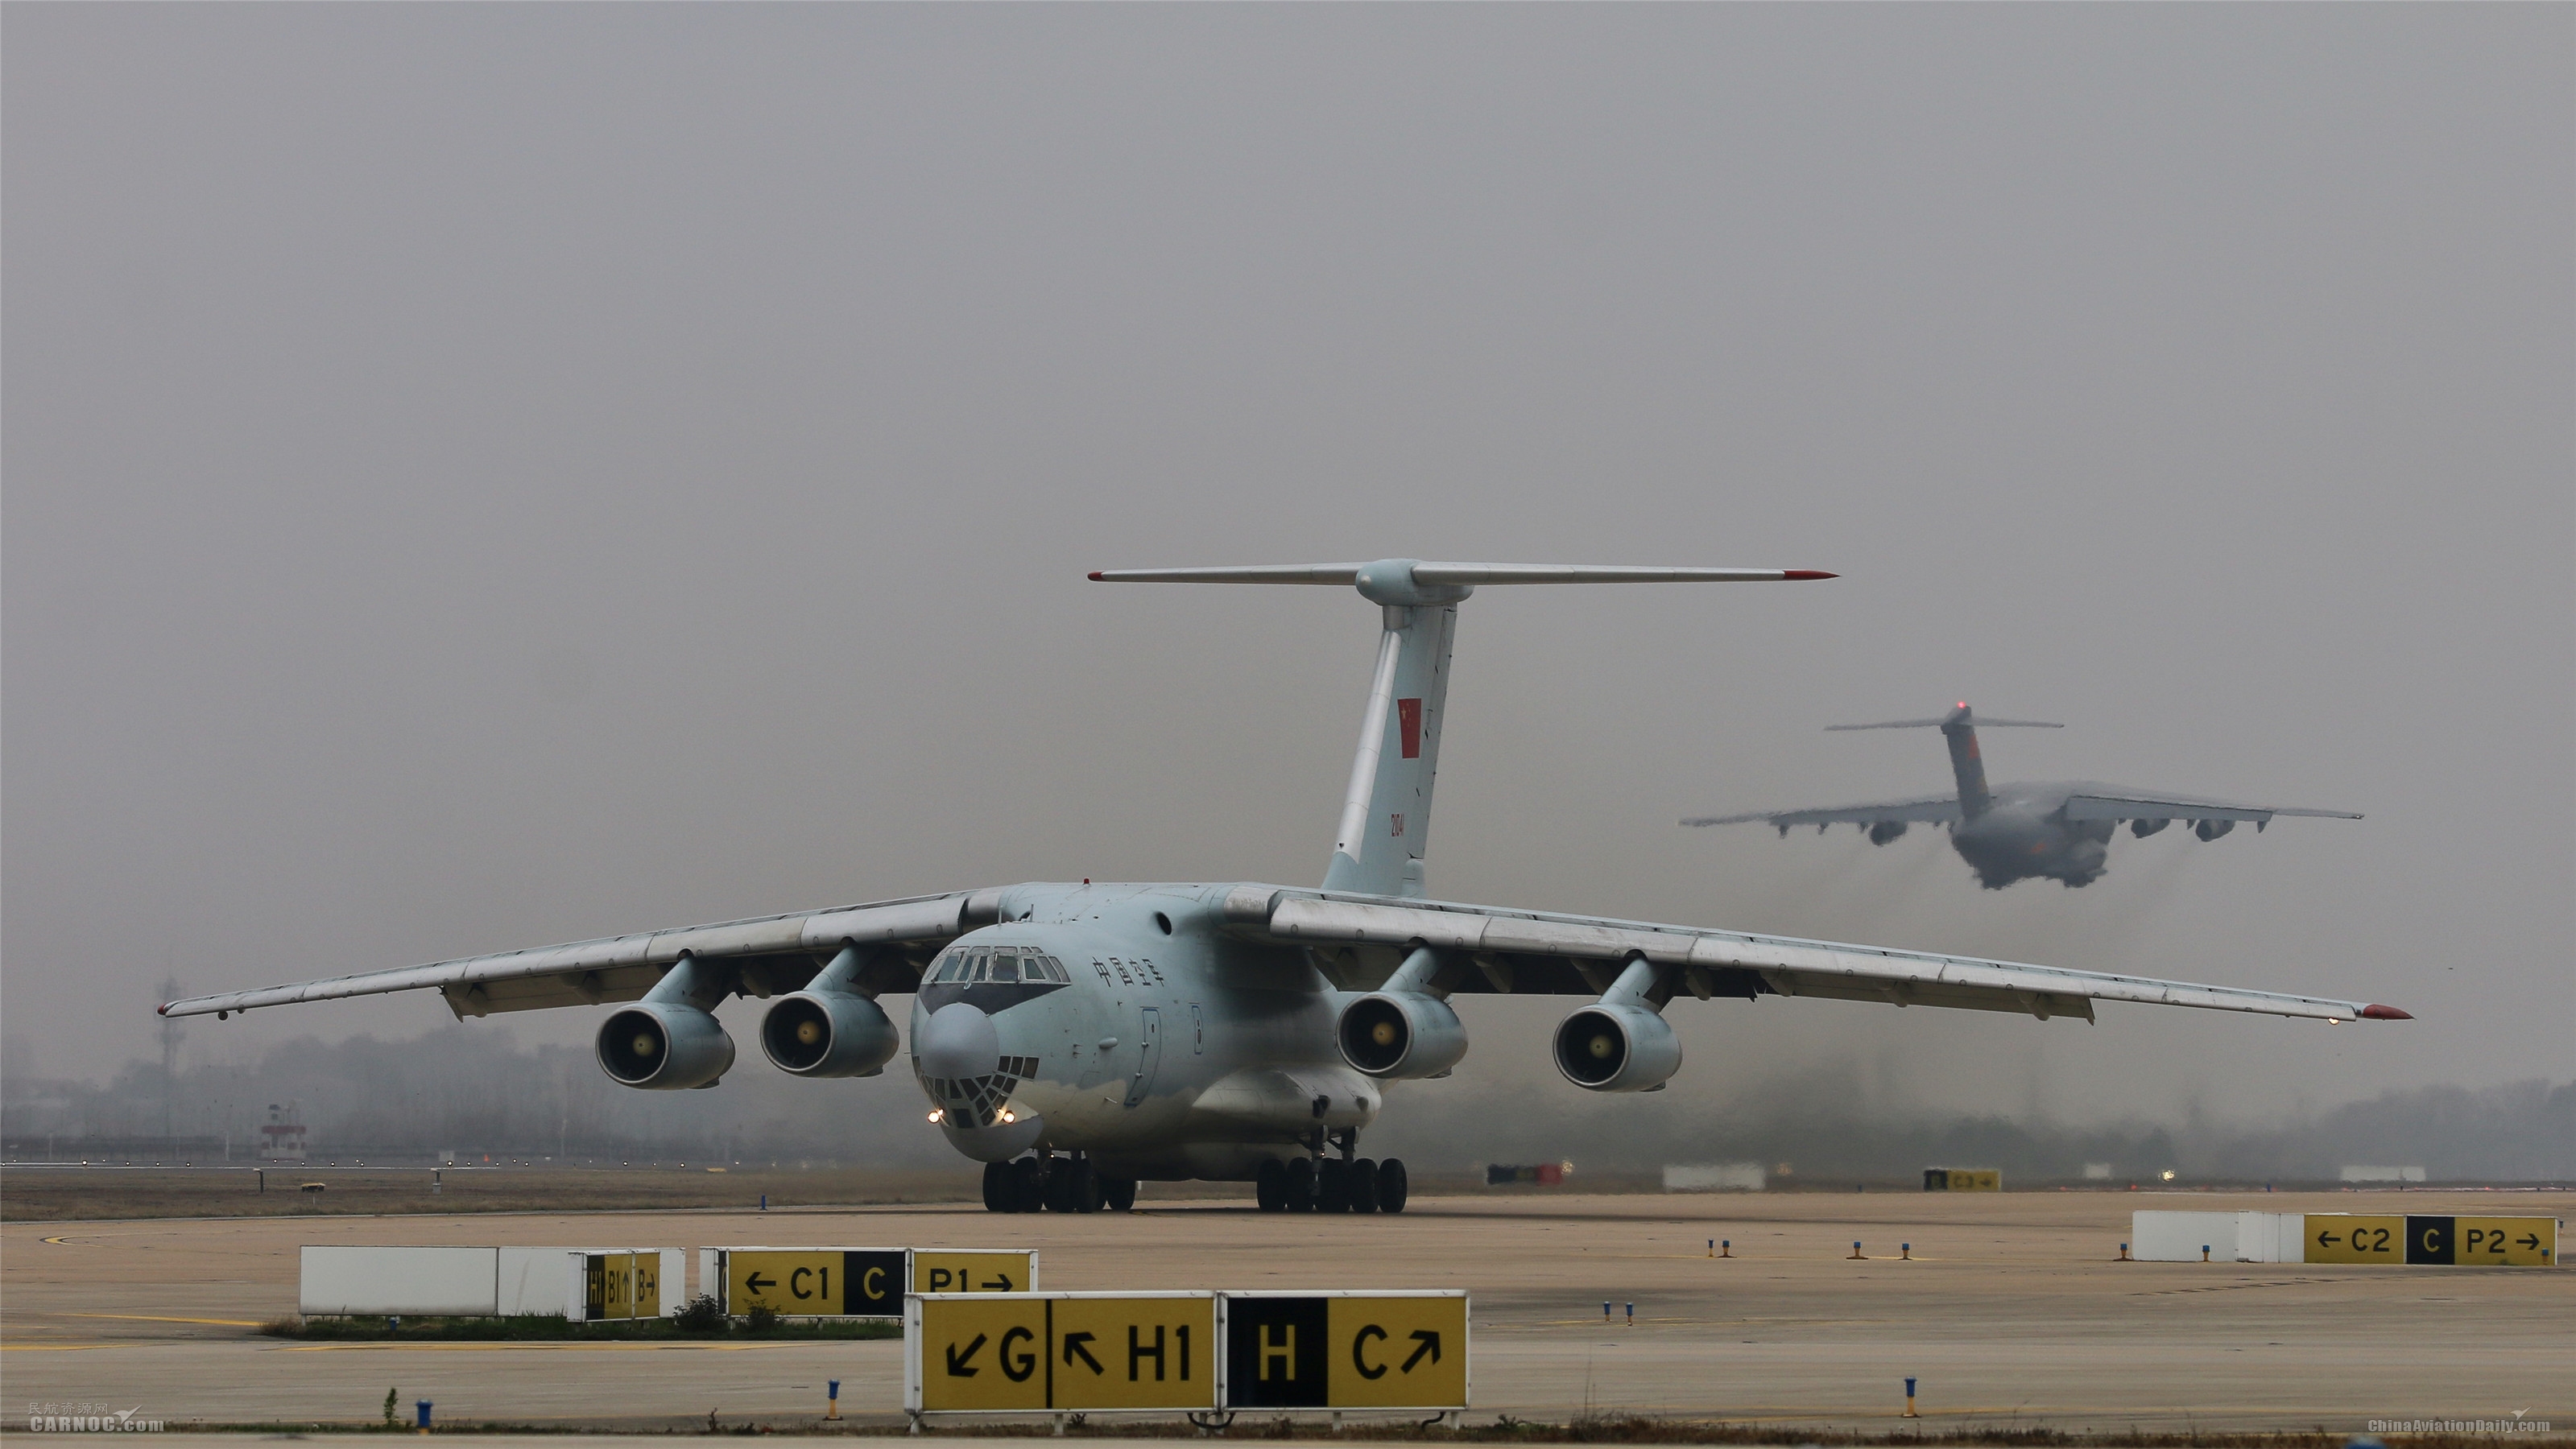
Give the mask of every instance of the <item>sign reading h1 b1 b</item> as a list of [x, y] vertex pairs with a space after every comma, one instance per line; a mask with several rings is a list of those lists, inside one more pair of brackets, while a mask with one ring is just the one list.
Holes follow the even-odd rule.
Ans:
[[1226, 1351], [1225, 1408], [1458, 1409], [1469, 1406], [1468, 1300], [1463, 1292], [1350, 1292], [1309, 1294], [1229, 1293], [1223, 1296]]
[[1218, 1405], [1215, 1296], [1209, 1293], [1077, 1294], [977, 1293], [912, 1296], [906, 1300], [907, 1409], [917, 1412], [980, 1412], [1130, 1410], [1212, 1410]]

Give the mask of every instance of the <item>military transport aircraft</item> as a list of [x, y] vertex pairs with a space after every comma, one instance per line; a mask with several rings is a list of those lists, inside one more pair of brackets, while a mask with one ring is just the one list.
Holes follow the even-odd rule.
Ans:
[[2151, 836], [2177, 820], [2189, 822], [2200, 841], [2214, 841], [2242, 821], [2252, 821], [2259, 834], [2275, 815], [2362, 819], [2350, 812], [2233, 803], [2091, 782], [2016, 783], [1988, 787], [1976, 727], [2063, 728], [2047, 722], [1977, 718], [1964, 700], [1942, 718], [1825, 727], [1831, 731], [1938, 727], [1947, 740], [1957, 793], [1833, 808], [1748, 813], [1683, 819], [1684, 827], [1766, 822], [1785, 836], [1793, 825], [1815, 824], [1820, 834], [1833, 823], [1852, 823], [1864, 830], [1873, 845], [1888, 845], [1916, 822], [1948, 826], [1954, 848], [1988, 889], [2000, 889], [2026, 877], [2054, 878], [2069, 887], [2085, 886], [2104, 874], [2108, 843], [2123, 820], [2137, 837]]
[[1250, 1180], [1264, 1210], [1402, 1211], [1410, 1186], [1404, 1164], [1356, 1153], [1393, 1082], [1445, 1076], [1469, 1049], [1454, 995], [1540, 994], [1590, 997], [1552, 1033], [1554, 1065], [1575, 1086], [1595, 1092], [1659, 1091], [1681, 1066], [1681, 1046], [1662, 1013], [1675, 998], [1805, 997], [2089, 1018], [2098, 999], [2327, 1019], [2404, 1018], [2389, 1006], [1703, 929], [1429, 900], [1423, 870], [1458, 605], [1480, 585], [1798, 580], [1832, 577], [1816, 571], [1460, 564], [1391, 559], [1370, 564], [1095, 572], [1094, 581], [1351, 586], [1382, 611], [1383, 629], [1334, 848], [1320, 889], [1237, 882], [1159, 884], [1023, 883], [645, 933], [171, 1002], [164, 1015], [217, 1014], [392, 991], [438, 990], [458, 1018], [547, 1007], [633, 1003], [607, 1012], [597, 1034], [597, 1060], [615, 1082], [642, 1089], [710, 1088], [735, 1064], [735, 1045], [712, 1010], [733, 996], [772, 998], [756, 1034], [778, 1069], [807, 1079], [876, 1075], [901, 1049], [881, 996], [910, 994], [910, 1066], [938, 1127], [963, 1155], [985, 1163], [984, 1200], [993, 1211], [1125, 1209], [1140, 1179]]

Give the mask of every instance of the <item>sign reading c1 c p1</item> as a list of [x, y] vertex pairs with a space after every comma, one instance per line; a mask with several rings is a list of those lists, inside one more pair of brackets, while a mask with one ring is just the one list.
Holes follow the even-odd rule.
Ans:
[[1034, 1250], [983, 1249], [914, 1249], [911, 1254], [911, 1284], [907, 1291], [915, 1294], [971, 1292], [1022, 1293], [1038, 1291], [1038, 1253]]
[[745, 1314], [757, 1306], [786, 1317], [900, 1316], [908, 1255], [902, 1249], [736, 1248], [720, 1250], [724, 1307], [729, 1314]]

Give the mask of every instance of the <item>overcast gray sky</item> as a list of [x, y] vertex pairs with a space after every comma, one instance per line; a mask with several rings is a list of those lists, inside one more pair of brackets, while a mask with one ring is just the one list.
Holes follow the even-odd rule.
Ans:
[[[1109, 589], [1089, 568], [1414, 556], [1824, 567], [1842, 580], [1790, 588], [1487, 590], [1464, 608], [1429, 867], [1441, 896], [1808, 934], [2396, 1002], [2420, 1021], [2336, 1028], [2112, 1006], [2098, 1026], [1819, 1003], [1681, 1005], [1691, 1063], [1673, 1095], [1724, 1112], [1790, 1068], [1849, 1061], [1889, 1100], [2060, 1115], [2199, 1110], [2251, 1116], [2403, 1086], [2576, 1072], [2576, 10], [2565, 6], [795, 6], [9, 6], [0, 14], [5, 406], [5, 1015], [12, 1065], [93, 1078], [153, 1046], [152, 982], [215, 990], [825, 903], [1032, 878], [1319, 880], [1365, 687], [1375, 611], [1336, 591]], [[1944, 789], [1937, 737], [1820, 734], [1823, 724], [1925, 714], [1959, 700], [2071, 727], [1989, 739], [1996, 778], [2069, 776], [2368, 812], [2217, 841], [2122, 838], [2099, 885], [1980, 891], [1940, 840], [1679, 830], [1680, 815]], [[193, 1025], [187, 1050], [217, 1056], [302, 1031], [410, 1036], [446, 1014], [418, 996]], [[1459, 1090], [1543, 1078], [1549, 1006], [1486, 1003]], [[586, 1038], [590, 1012], [513, 1019], [522, 1039]]]

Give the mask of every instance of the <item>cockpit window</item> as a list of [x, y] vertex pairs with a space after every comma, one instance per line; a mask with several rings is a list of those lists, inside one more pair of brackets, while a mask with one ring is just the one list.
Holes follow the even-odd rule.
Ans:
[[1019, 964], [1013, 956], [996, 951], [990, 963], [989, 980], [999, 983], [1012, 983], [1019, 980]]

